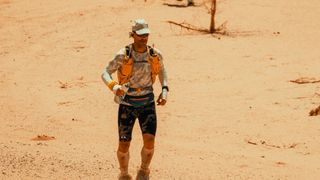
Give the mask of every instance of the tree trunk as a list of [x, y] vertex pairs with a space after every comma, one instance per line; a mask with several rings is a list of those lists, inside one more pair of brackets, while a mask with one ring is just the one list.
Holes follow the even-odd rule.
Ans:
[[216, 6], [216, 0], [212, 0], [211, 9], [211, 21], [210, 28], [210, 32], [213, 33], [215, 32], [215, 20]]

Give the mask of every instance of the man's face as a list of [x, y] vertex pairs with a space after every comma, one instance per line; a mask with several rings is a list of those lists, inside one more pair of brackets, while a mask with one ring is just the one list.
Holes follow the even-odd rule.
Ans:
[[149, 34], [145, 34], [139, 35], [135, 33], [133, 33], [134, 44], [135, 43], [137, 43], [139, 45], [147, 45], [148, 39]]

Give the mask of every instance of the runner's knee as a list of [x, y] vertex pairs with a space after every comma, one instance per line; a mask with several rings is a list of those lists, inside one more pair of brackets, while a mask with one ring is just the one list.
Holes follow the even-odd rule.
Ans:
[[119, 142], [118, 152], [119, 151], [123, 153], [127, 153], [129, 149], [130, 145], [130, 142]]
[[143, 134], [144, 147], [147, 149], [152, 149], [154, 148], [155, 136], [150, 134]]

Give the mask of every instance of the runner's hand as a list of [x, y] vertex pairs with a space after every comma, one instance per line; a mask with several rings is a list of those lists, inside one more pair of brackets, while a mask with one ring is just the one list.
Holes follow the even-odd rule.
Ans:
[[166, 103], [166, 99], [163, 99], [162, 97], [162, 93], [161, 93], [158, 98], [157, 101], [157, 105], [159, 105], [164, 106]]
[[113, 91], [116, 96], [123, 96], [125, 94], [124, 90], [123, 90], [121, 85], [116, 85], [113, 87]]

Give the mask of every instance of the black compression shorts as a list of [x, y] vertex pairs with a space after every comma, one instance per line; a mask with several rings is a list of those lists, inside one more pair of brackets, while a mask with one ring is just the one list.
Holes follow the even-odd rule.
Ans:
[[156, 111], [154, 102], [150, 103], [150, 104], [140, 107], [127, 106], [127, 105], [120, 104], [118, 114], [118, 123], [119, 141], [125, 142], [130, 141], [131, 141], [132, 137], [132, 132], [136, 118], [138, 118], [139, 122], [140, 128], [143, 134], [147, 134], [146, 133], [154, 135], [156, 134], [157, 122]]

